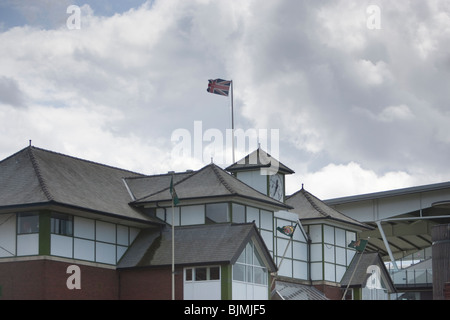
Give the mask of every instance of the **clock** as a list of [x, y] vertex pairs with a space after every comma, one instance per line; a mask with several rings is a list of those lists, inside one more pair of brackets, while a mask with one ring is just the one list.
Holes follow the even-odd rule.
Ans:
[[279, 201], [283, 201], [284, 188], [283, 183], [283, 176], [279, 174], [275, 174], [270, 176], [269, 177], [269, 196]]

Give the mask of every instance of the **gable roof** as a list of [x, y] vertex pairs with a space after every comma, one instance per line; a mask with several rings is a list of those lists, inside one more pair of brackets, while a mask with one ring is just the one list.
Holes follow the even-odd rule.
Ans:
[[291, 174], [295, 173], [294, 171], [283, 164], [269, 154], [265, 151], [260, 148], [249, 154], [245, 157], [226, 168], [226, 170], [230, 172], [234, 172], [248, 170], [254, 170], [262, 168], [268, 168], [273, 167], [278, 168], [278, 172], [287, 174]]
[[[187, 174], [179, 178], [177, 182], [174, 181], [174, 187], [181, 203], [184, 200], [203, 200], [207, 198], [222, 198], [231, 197], [255, 201], [279, 208], [286, 209], [291, 207], [281, 202], [271, 198], [264, 194], [254, 189], [225, 171], [216, 165], [212, 163], [191, 174]], [[136, 200], [132, 204], [139, 205], [150, 203], [155, 203], [163, 201], [171, 201], [171, 195], [169, 191], [170, 177], [165, 177], [165, 188]]]
[[289, 211], [297, 213], [301, 221], [306, 221], [318, 219], [328, 219], [352, 225], [362, 230], [366, 229], [372, 230], [372, 227], [349, 217], [330, 207], [322, 201], [307, 191], [303, 188], [290, 196], [286, 197], [285, 203], [295, 208]]
[[44, 204], [55, 204], [83, 209], [121, 218], [135, 220], [142, 222], [153, 222], [160, 223], [157, 219], [144, 215], [135, 208], [131, 207], [128, 203], [132, 200], [122, 179], [127, 176], [143, 176], [137, 173], [85, 160], [30, 146], [0, 162], [0, 207], [18, 206]]
[[[276, 266], [271, 257], [254, 223], [244, 223], [240, 224], [230, 223], [222, 224], [202, 225], [175, 227], [175, 264], [180, 265], [223, 264], [234, 264], [245, 247], [251, 239], [255, 242], [270, 272], [276, 271]], [[167, 266], [171, 265], [172, 261], [171, 248], [172, 250], [172, 227], [167, 227], [161, 231], [155, 228], [145, 230], [141, 232], [127, 251], [118, 264], [118, 268], [145, 267]]]
[[378, 266], [381, 272], [380, 275], [380, 279], [385, 288], [390, 292], [396, 292], [395, 286], [389, 273], [380, 255], [376, 253], [358, 253], [354, 256], [352, 261], [342, 279], [340, 283], [341, 287], [365, 287], [368, 279], [372, 275], [368, 271], [369, 266]]

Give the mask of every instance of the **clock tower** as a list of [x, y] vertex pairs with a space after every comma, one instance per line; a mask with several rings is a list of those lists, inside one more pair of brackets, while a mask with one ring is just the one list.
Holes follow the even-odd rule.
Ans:
[[237, 178], [253, 188], [280, 202], [284, 202], [285, 198], [285, 176], [288, 174], [292, 174], [295, 172], [289, 168], [260, 148], [225, 169]]

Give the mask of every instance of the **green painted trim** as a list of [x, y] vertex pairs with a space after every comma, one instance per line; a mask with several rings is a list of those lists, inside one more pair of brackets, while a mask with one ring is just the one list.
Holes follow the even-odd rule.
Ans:
[[222, 265], [221, 268], [221, 299], [224, 300], [231, 300], [232, 298], [232, 265]]
[[51, 235], [50, 236], [51, 230], [51, 215], [50, 211], [45, 210], [47, 211], [40, 211], [39, 214], [39, 250], [38, 254], [41, 255], [50, 255]]
[[362, 300], [362, 288], [353, 288], [353, 300]]

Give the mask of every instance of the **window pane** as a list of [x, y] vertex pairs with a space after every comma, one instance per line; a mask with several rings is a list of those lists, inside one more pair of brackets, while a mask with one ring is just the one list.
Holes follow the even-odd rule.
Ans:
[[51, 216], [51, 233], [56, 234], [70, 236], [74, 235], [73, 234], [73, 216], [64, 214], [56, 213], [52, 213]]
[[261, 284], [266, 284], [267, 282], [267, 277], [266, 270], [262, 268], [256, 267], [254, 267], [254, 283]]
[[21, 213], [19, 214], [18, 215], [18, 234], [38, 233], [39, 231], [39, 215], [36, 213]]
[[324, 225], [324, 242], [326, 243], [333, 244], [335, 243], [334, 236], [334, 227], [328, 226], [329, 225]]
[[[180, 212], [181, 210], [180, 217], [180, 224], [182, 225], [186, 225], [205, 224], [205, 209], [204, 205], [196, 205], [192, 206], [186, 206], [180, 207]], [[172, 210], [167, 210], [168, 212]]]
[[192, 269], [186, 269], [186, 281], [192, 281]]
[[100, 221], [96, 221], [96, 240], [97, 240], [105, 242], [114, 243], [116, 242], [116, 225], [111, 223]]
[[220, 267], [211, 267], [210, 270], [210, 280], [220, 280]]
[[245, 206], [233, 203], [232, 206], [232, 218], [233, 222], [240, 223], [244, 223], [245, 221]]
[[196, 268], [195, 271], [195, 281], [203, 281], [207, 280], [207, 268]]
[[233, 265], [233, 280], [244, 281], [245, 281], [245, 266], [241, 264], [237, 263], [238, 264]]
[[269, 230], [273, 230], [273, 217], [272, 212], [263, 210], [261, 210], [261, 228]]
[[258, 228], [260, 227], [259, 214], [259, 209], [251, 207], [247, 207], [247, 222], [252, 222], [253, 220]]
[[75, 216], [74, 219], [74, 233], [75, 237], [77, 237], [89, 239], [93, 240], [95, 236], [95, 221], [90, 219], [83, 218]]
[[245, 250], [246, 254], [246, 264], [252, 264], [252, 253], [253, 249], [251, 243], [249, 242], [246, 246]]
[[228, 203], [217, 203], [213, 204], [207, 204], [206, 207], [206, 213], [207, 223], [214, 223], [229, 222], [230, 220], [229, 216]]

